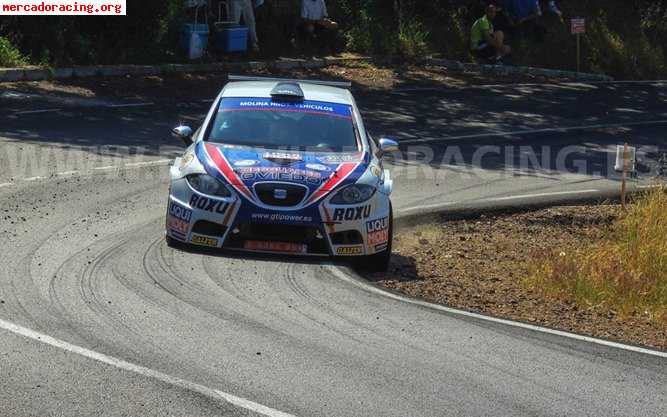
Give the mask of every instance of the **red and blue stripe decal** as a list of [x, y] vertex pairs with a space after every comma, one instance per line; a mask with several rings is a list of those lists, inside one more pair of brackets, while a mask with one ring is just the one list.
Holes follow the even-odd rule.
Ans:
[[204, 166], [208, 174], [223, 180], [230, 185], [239, 193], [251, 201], [254, 200], [251, 192], [244, 183], [240, 180], [222, 151], [218, 146], [204, 142], [199, 142], [196, 146], [196, 152], [199, 159]]
[[[215, 144], [204, 142], [197, 142], [195, 149], [196, 155], [208, 174], [228, 184], [249, 201], [256, 204], [254, 194], [234, 170], [229, 160], [225, 155], [223, 148]], [[322, 199], [332, 191], [346, 185], [354, 183], [361, 177], [367, 168], [370, 158], [369, 153], [360, 154], [358, 160], [340, 162], [335, 168], [331, 167], [331, 175], [314, 189], [309, 186], [310, 195], [301, 207], [305, 208], [314, 204]]]
[[311, 195], [305, 204], [306, 207], [318, 201], [344, 182], [347, 178], [351, 176], [355, 171], [363, 162], [363, 160], [358, 162], [349, 162], [341, 163], [327, 181], [326, 181], [314, 192]]

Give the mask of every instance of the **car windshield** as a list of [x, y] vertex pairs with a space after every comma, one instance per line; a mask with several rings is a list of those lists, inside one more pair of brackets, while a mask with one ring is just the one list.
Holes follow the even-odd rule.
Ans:
[[205, 140], [216, 143], [276, 149], [291, 149], [338, 152], [359, 150], [352, 117], [352, 108], [348, 105], [307, 100], [295, 102], [273, 100], [269, 98], [222, 98], [217, 113]]

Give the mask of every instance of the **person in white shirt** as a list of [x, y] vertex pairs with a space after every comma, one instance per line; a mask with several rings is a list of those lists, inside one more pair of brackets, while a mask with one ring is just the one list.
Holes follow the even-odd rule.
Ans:
[[301, 16], [303, 29], [309, 34], [314, 34], [317, 29], [334, 30], [338, 27], [337, 23], [329, 19], [325, 1], [323, 0], [302, 0]]
[[324, 0], [302, 0], [302, 6], [301, 17], [304, 19], [314, 21], [319, 21], [329, 16], [328, 15], [326, 5]]
[[230, 10], [231, 18], [235, 23], [239, 24], [242, 16], [244, 23], [248, 28], [248, 31], [253, 51], [259, 51], [259, 46], [256, 28], [254, 10], [254, 0], [232, 0]]

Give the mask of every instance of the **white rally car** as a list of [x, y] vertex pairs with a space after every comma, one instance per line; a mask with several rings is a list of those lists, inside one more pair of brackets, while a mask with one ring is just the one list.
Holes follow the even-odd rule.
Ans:
[[388, 170], [383, 169], [382, 155], [398, 151], [398, 143], [389, 139], [381, 139], [377, 142], [368, 135], [348, 83], [230, 76], [230, 81], [217, 97], [201, 127], [194, 134], [188, 126], [175, 127], [173, 134], [188, 145], [184, 155], [176, 159], [170, 171], [171, 179], [166, 220], [166, 238], [169, 245], [181, 243], [248, 251], [287, 254], [359, 257], [360, 264], [371, 270], [386, 270], [391, 253], [392, 233], [391, 178]]

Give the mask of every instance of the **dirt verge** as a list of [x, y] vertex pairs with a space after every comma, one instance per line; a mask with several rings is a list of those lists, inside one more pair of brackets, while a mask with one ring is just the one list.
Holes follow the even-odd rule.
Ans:
[[[46, 94], [67, 97], [90, 98], [98, 97], [132, 100], [158, 100], [164, 102], [181, 102], [189, 100], [215, 97], [226, 82], [227, 73], [187, 73], [171, 75], [75, 78], [65, 80], [8, 82], [0, 84], [0, 92], [7, 90], [36, 94]], [[476, 84], [489, 84], [546, 81], [544, 78], [521, 74], [502, 76], [493, 76], [478, 74], [463, 74], [437, 66], [425, 66], [406, 63], [380, 64], [369, 61], [353, 61], [342, 65], [333, 65], [318, 69], [298, 69], [283, 71], [264, 69], [245, 73], [254, 75], [333, 80], [348, 80], [353, 82], [355, 89], [370, 91], [379, 91], [407, 87], [419, 87], [458, 88]]]
[[639, 314], [624, 318], [613, 311], [595, 306], [580, 306], [572, 299], [551, 297], [526, 283], [530, 265], [537, 253], [545, 251], [593, 242], [600, 238], [619, 213], [619, 207], [615, 205], [586, 205], [550, 208], [529, 212], [494, 214], [468, 220], [445, 221], [446, 219], [401, 230], [395, 238], [393, 260], [387, 275], [375, 275], [370, 278], [387, 288], [430, 301], [466, 310], [591, 336], [667, 350], [667, 324], [654, 322], [647, 315]]

